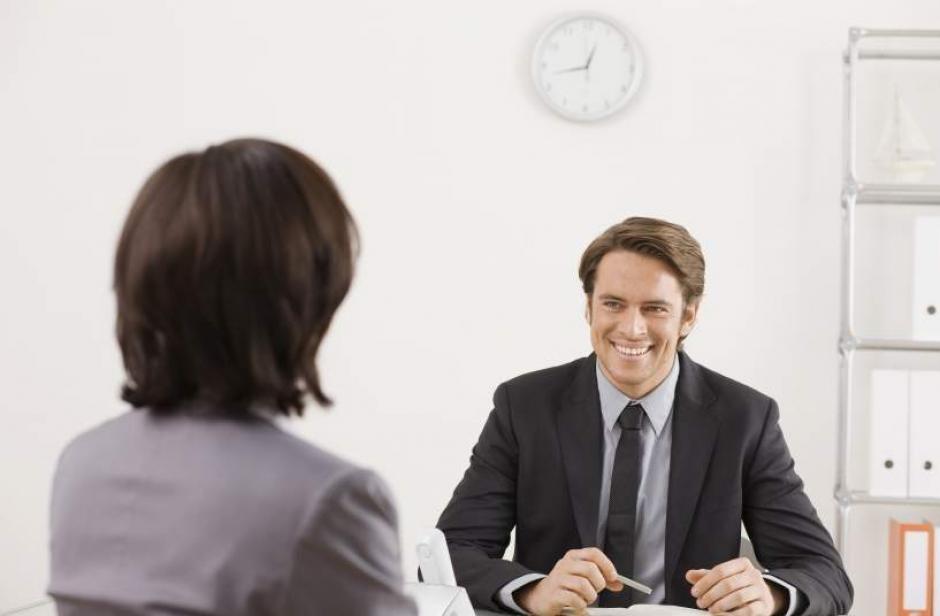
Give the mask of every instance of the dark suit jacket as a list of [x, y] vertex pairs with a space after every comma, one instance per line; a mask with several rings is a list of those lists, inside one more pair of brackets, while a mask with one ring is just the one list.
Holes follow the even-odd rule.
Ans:
[[[769, 573], [794, 585], [805, 597], [805, 614], [835, 615], [849, 612], [853, 591], [838, 554], [805, 493], [778, 424], [778, 407], [771, 398], [707, 369], [680, 353], [681, 368], [673, 410], [673, 429], [665, 550], [665, 602], [671, 604], [695, 607], [684, 573], [692, 568], [708, 568], [738, 556], [742, 519], [761, 562]], [[501, 586], [520, 576], [531, 572], [548, 573], [567, 550], [595, 545], [602, 466], [602, 424], [595, 369], [595, 355], [568, 364], [523, 375], [500, 385], [494, 395], [494, 406], [472, 454], [470, 465], [437, 525], [446, 534], [459, 585], [466, 587], [475, 606], [497, 609], [496, 597]], [[502, 560], [513, 526], [516, 530], [514, 560]]]

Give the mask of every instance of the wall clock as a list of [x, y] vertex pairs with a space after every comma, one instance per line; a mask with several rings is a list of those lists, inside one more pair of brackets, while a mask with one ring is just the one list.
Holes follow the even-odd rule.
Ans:
[[580, 13], [562, 18], [549, 25], [535, 45], [532, 61], [532, 73], [535, 87], [541, 98], [552, 110], [567, 119], [578, 121], [596, 121], [607, 117], [622, 109], [637, 91], [642, 76], [642, 62], [639, 47], [630, 33], [611, 18], [595, 13]]

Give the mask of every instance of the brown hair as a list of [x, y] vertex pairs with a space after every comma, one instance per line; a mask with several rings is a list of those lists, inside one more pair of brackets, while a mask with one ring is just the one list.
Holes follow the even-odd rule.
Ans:
[[704, 257], [699, 244], [683, 226], [657, 219], [641, 217], [631, 217], [609, 228], [591, 242], [582, 255], [579, 270], [579, 275], [584, 292], [589, 296], [593, 293], [597, 267], [605, 254], [617, 250], [624, 250], [648, 256], [659, 260], [671, 268], [676, 276], [683, 293], [683, 298], [686, 305], [696, 302], [703, 296], [705, 266]]
[[307, 393], [323, 406], [332, 404], [320, 385], [315, 357], [333, 316], [350, 287], [358, 245], [357, 227], [330, 177], [310, 158], [286, 145], [258, 139], [238, 139], [173, 158], [155, 171], [143, 185], [128, 215], [116, 253], [114, 281], [117, 303], [117, 333], [127, 377], [121, 396], [132, 405], [168, 413], [191, 401], [205, 402], [218, 414], [246, 416], [254, 404], [265, 404], [285, 415], [302, 414]]

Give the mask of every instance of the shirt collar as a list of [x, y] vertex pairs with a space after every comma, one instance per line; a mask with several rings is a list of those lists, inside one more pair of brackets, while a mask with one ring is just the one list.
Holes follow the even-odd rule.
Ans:
[[607, 430], [612, 430], [625, 406], [631, 402], [637, 402], [641, 404], [658, 438], [671, 412], [675, 396], [675, 392], [680, 370], [680, 363], [676, 354], [671, 371], [663, 381], [647, 395], [638, 400], [633, 400], [619, 390], [611, 383], [602, 370], [599, 359], [596, 359], [597, 381], [603, 421]]

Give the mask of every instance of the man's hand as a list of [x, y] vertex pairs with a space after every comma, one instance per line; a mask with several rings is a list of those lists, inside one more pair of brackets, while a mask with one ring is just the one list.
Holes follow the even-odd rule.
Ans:
[[538, 616], [553, 616], [559, 614], [565, 606], [581, 610], [597, 600], [597, 593], [605, 588], [616, 592], [624, 589], [622, 584], [616, 578], [616, 570], [612, 562], [598, 549], [593, 547], [568, 551], [562, 559], [558, 561], [548, 576], [517, 591], [514, 595], [517, 604], [529, 613]]
[[780, 613], [787, 602], [783, 593], [779, 588], [767, 584], [759, 570], [755, 568], [749, 559], [742, 557], [722, 563], [710, 569], [695, 569], [687, 571], [686, 580], [693, 585], [691, 593], [700, 609], [706, 609], [712, 613], [729, 613], [735, 616], [772, 616]]

